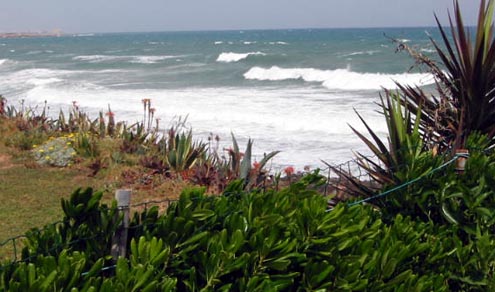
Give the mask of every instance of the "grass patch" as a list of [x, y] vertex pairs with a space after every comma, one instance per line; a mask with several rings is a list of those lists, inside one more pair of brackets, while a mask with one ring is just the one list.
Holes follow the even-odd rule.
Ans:
[[10, 237], [18, 235], [33, 227], [41, 227], [46, 224], [53, 222], [61, 218], [60, 199], [68, 197], [75, 187], [80, 185], [97, 187], [99, 182], [82, 174], [80, 170], [76, 169], [40, 168], [28, 168], [22, 165], [16, 164], [8, 168], [0, 169], [0, 199], [1, 203], [0, 208], [0, 242]]
[[[74, 104], [68, 115], [61, 111], [57, 119], [50, 118], [42, 112], [22, 106], [20, 110], [6, 104], [0, 95], [0, 147], [0, 201], [0, 243], [20, 235], [33, 228], [40, 228], [61, 219], [63, 215], [60, 206], [61, 199], [69, 197], [78, 187], [90, 187], [104, 192], [103, 203], [110, 204], [117, 189], [132, 189], [131, 205], [151, 201], [175, 200], [184, 189], [193, 186], [205, 187], [207, 194], [220, 194], [230, 182], [239, 179], [245, 179], [244, 189], [273, 186], [275, 182], [264, 167], [277, 151], [267, 154], [259, 163], [251, 158], [252, 140], [249, 141], [245, 151], [241, 149], [232, 134], [233, 146], [228, 149], [219, 148], [219, 138], [212, 135], [207, 142], [193, 140], [192, 131], [181, 119], [171, 124], [167, 131], [152, 125], [154, 110], [150, 105], [150, 100], [144, 100], [144, 117], [142, 122], [129, 125], [124, 122], [116, 122], [110, 108], [107, 113], [100, 113], [98, 118], [92, 120]], [[4, 250], [9, 248], [8, 243], [0, 249], [0, 259], [5, 257]], [[137, 212], [144, 207], [135, 207]], [[159, 208], [166, 208], [165, 204]]]

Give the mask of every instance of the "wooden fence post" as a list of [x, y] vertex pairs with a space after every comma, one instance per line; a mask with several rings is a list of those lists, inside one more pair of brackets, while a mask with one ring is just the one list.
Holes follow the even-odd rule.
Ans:
[[125, 189], [117, 189], [115, 195], [117, 202], [118, 211], [117, 216], [117, 220], [122, 217], [123, 219], [116, 231], [113, 237], [112, 242], [111, 254], [114, 260], [118, 260], [118, 257], [125, 257], [126, 253], [126, 248], [128, 232], [130, 216], [129, 217], [130, 211], [129, 209], [131, 197], [131, 190]]

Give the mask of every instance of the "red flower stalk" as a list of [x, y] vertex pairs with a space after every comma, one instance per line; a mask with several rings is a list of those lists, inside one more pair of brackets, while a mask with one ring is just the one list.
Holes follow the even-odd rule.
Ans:
[[258, 162], [256, 160], [253, 164], [253, 169], [256, 171], [260, 170], [261, 166], [262, 165]]
[[295, 170], [294, 167], [290, 166], [286, 167], [284, 170], [284, 174], [285, 172], [286, 176], [292, 176], [290, 175], [294, 174]]

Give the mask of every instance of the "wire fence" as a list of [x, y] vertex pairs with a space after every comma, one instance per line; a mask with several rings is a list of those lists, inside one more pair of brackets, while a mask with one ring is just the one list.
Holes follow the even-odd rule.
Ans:
[[[455, 155], [452, 159], [422, 175], [396, 186], [386, 191], [380, 192], [379, 194], [363, 199], [350, 203], [347, 205], [352, 206], [372, 201], [385, 196], [393, 193], [417, 182], [439, 171], [444, 169], [450, 165], [454, 163], [460, 158], [465, 158], [468, 156], [460, 154], [462, 155]], [[333, 209], [329, 209], [326, 211], [330, 211]]]
[[[0, 262], [9, 262], [12, 264], [19, 262], [26, 262], [31, 260], [36, 256], [33, 256], [22, 258], [22, 249], [25, 245], [25, 242], [29, 237], [27, 233], [26, 234], [15, 236], [7, 239], [0, 243]], [[129, 205], [129, 209], [132, 210], [148, 209], [153, 206], [157, 206], [162, 210], [166, 210], [173, 202], [177, 202], [177, 199], [164, 199], [162, 200], [151, 200]], [[82, 238], [63, 244], [53, 246], [48, 252], [52, 252], [62, 248], [68, 248], [75, 244], [89, 240], [93, 240], [98, 239], [98, 236], [90, 236], [92, 237]], [[29, 231], [29, 233], [34, 233], [41, 234], [51, 229], [57, 229], [65, 223], [60, 220], [55, 222], [48, 224], [41, 228], [34, 228]], [[143, 226], [135, 226], [132, 228], [138, 228]], [[120, 208], [117, 206], [116, 210]]]
[[[331, 165], [323, 160], [323, 162], [328, 166], [320, 171], [327, 174], [327, 182], [324, 187], [323, 194], [326, 196], [330, 194], [340, 192], [347, 181], [341, 174], [345, 173], [351, 176], [357, 180], [364, 182], [372, 182], [373, 180], [372, 176], [362, 166], [359, 159], [353, 159], [339, 164]], [[361, 156], [361, 160], [365, 159], [374, 160], [378, 166], [383, 167], [383, 163], [374, 155], [366, 156]]]
[[[336, 190], [343, 182], [343, 178], [338, 175], [338, 171], [349, 173], [361, 181], [371, 181], [372, 179], [357, 160], [352, 160], [320, 170], [323, 173], [327, 172], [327, 182], [324, 189], [324, 196]], [[4, 269], [8, 266], [21, 262], [27, 262], [32, 260], [38, 256], [37, 254], [22, 258], [22, 249], [25, 245], [25, 241], [29, 238], [27, 234], [10, 238], [0, 243], [0, 261], [8, 263], [4, 265], [0, 265], [0, 270]], [[357, 201], [348, 203], [349, 206], [365, 203], [385, 196], [393, 193], [407, 186], [415, 183], [449, 166], [460, 158], [466, 158], [466, 154], [460, 154], [436, 168], [418, 177], [379, 194]], [[134, 204], [130, 204], [123, 209], [130, 210], [138, 210], [142, 209], [146, 210], [153, 206], [158, 206], [160, 210], [165, 210], [171, 206], [174, 202], [178, 202], [178, 199], [165, 199], [161, 200], [155, 200], [142, 202]], [[49, 253], [68, 248], [78, 243], [85, 242], [89, 240], [98, 240], [101, 235], [96, 235], [84, 238], [81, 238], [65, 243], [52, 246], [48, 251]], [[29, 232], [34, 232], [40, 234], [50, 229], [57, 229], [65, 223], [62, 221], [57, 221], [38, 229], [33, 229]], [[129, 230], [151, 227], [157, 223], [148, 223], [128, 227]], [[115, 266], [111, 266], [104, 269], [110, 269]], [[330, 207], [327, 212], [333, 211]], [[121, 211], [121, 207], [116, 208]], [[230, 195], [225, 193], [222, 195]]]

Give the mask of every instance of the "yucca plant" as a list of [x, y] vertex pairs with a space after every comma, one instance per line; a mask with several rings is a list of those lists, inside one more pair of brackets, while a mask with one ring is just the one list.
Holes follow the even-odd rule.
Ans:
[[490, 146], [494, 144], [495, 128], [495, 59], [495, 42], [493, 32], [493, 17], [495, 1], [481, 0], [477, 26], [474, 30], [464, 25], [458, 2], [454, 2], [454, 19], [450, 18], [450, 33], [442, 26], [436, 17], [437, 24], [442, 38], [442, 46], [432, 39], [431, 40], [441, 61], [439, 65], [420, 53], [415, 52], [406, 46], [401, 46], [409, 51], [418, 62], [424, 65], [432, 74], [436, 82], [438, 94], [437, 96], [428, 96], [421, 88], [397, 84], [406, 98], [405, 103], [414, 114], [421, 107], [421, 128], [425, 134], [439, 150], [446, 150], [464, 148], [467, 137], [473, 132], [478, 132], [487, 135], [491, 140]]
[[[430, 95], [422, 88], [399, 84], [397, 93], [385, 92], [386, 97], [381, 104], [388, 128], [389, 142], [388, 148], [359, 115], [372, 138], [368, 139], [362, 134], [353, 129], [379, 160], [375, 161], [358, 153], [359, 166], [365, 169], [371, 176], [371, 182], [380, 186], [395, 185], [420, 176], [436, 164], [437, 158], [425, 164], [421, 162], [425, 156], [434, 157], [439, 153], [455, 153], [456, 149], [465, 148], [466, 140], [471, 133], [476, 132], [487, 135], [493, 147], [495, 132], [495, 62], [495, 46], [492, 23], [495, 0], [481, 0], [477, 27], [474, 31], [475, 39], [471, 38], [471, 29], [464, 26], [458, 2], [454, 2], [454, 20], [450, 17], [450, 34], [442, 26], [437, 17], [436, 19], [443, 43], [443, 47], [431, 38], [441, 62], [439, 64], [401, 43], [401, 47], [409, 51], [419, 64], [423, 64], [431, 72], [436, 83], [437, 94]], [[370, 187], [370, 182], [361, 182], [350, 174], [334, 168], [337, 173], [346, 178], [350, 186], [346, 186], [347, 191], [368, 196], [376, 192], [378, 188]], [[400, 108], [399, 103], [404, 107], [404, 112]]]
[[357, 152], [357, 165], [370, 175], [371, 181], [364, 182], [354, 176], [350, 173], [326, 163], [335, 172], [346, 181], [345, 187], [342, 191], [355, 196], [368, 197], [374, 195], [385, 186], [396, 185], [421, 175], [430, 170], [428, 166], [423, 163], [425, 156], [425, 145], [419, 124], [421, 115], [421, 108], [417, 108], [417, 112], [413, 113], [406, 107], [402, 107], [403, 99], [399, 92], [385, 91], [385, 97], [381, 96], [381, 109], [387, 124], [388, 132], [388, 136], [387, 141], [383, 141], [379, 136], [368, 124], [359, 113], [356, 112], [358, 116], [366, 128], [371, 138], [368, 138], [351, 126], [351, 128], [358, 137], [364, 142], [378, 160]]

